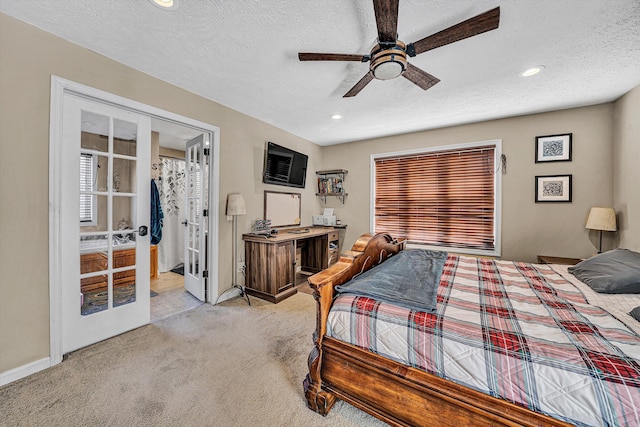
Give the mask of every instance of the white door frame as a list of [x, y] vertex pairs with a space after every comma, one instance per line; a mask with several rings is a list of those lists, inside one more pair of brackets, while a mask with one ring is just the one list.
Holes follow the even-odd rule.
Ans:
[[65, 93], [70, 93], [119, 108], [174, 122], [181, 125], [195, 128], [210, 135], [210, 145], [211, 155], [209, 179], [209, 223], [208, 264], [210, 273], [206, 298], [208, 302], [214, 301], [218, 294], [219, 188], [219, 169], [220, 131], [218, 127], [100, 90], [52, 75], [51, 80], [50, 127], [49, 150], [49, 287], [50, 309], [50, 367], [62, 362], [62, 262], [58, 248], [63, 237], [61, 233], [61, 214], [60, 197], [62, 189], [61, 174], [63, 100]]

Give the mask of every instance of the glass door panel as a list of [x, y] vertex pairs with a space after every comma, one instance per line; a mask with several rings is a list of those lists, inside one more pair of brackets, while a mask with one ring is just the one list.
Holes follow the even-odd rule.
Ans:
[[115, 118], [114, 121], [114, 144], [113, 153], [117, 155], [122, 155], [136, 157], [137, 143], [136, 139], [137, 135], [137, 124]]
[[137, 228], [136, 217], [136, 210], [135, 210], [137, 199], [135, 196], [125, 195], [127, 196], [117, 195], [113, 195], [113, 211], [111, 229], [121, 234], [123, 230], [134, 230]]
[[108, 157], [100, 155], [96, 155], [97, 161], [97, 170], [94, 171], [95, 183], [94, 187], [94, 191], [103, 192], [107, 192], [108, 188], [107, 181], [109, 172], [109, 168]]
[[125, 158], [113, 158], [113, 191], [120, 193], [136, 193], [136, 184], [135, 180], [136, 168], [136, 162], [137, 161]]
[[81, 149], [89, 149], [105, 153], [109, 151], [109, 141], [110, 117], [89, 111], [82, 111], [81, 114], [82, 125], [81, 132]]
[[136, 286], [135, 282], [136, 270], [134, 269], [114, 273], [114, 287], [113, 306], [116, 307], [122, 306], [126, 304], [131, 304], [136, 302]]
[[101, 312], [108, 309], [109, 294], [108, 289], [108, 275], [104, 274], [82, 278], [81, 281], [81, 287], [83, 290], [81, 294], [81, 315], [86, 316]]

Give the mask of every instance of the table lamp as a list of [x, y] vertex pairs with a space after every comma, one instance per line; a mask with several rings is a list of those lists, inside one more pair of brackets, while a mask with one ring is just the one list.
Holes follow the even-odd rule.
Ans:
[[614, 208], [602, 207], [592, 207], [589, 214], [586, 225], [586, 229], [597, 230], [600, 232], [599, 239], [599, 246], [598, 253], [602, 253], [602, 231], [616, 231], [616, 216]]

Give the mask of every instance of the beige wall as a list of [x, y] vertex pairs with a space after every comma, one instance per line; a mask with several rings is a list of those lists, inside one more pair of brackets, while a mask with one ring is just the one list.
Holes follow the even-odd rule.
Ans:
[[[232, 228], [224, 214], [226, 195], [231, 192], [241, 192], [245, 197], [249, 214], [239, 218], [239, 232], [249, 231], [251, 221], [262, 216], [263, 190], [287, 191], [285, 187], [269, 186], [261, 184], [261, 176], [265, 140], [270, 140], [309, 155], [309, 171], [318, 170], [321, 153], [319, 146], [233, 110], [149, 76], [2, 14], [0, 16], [0, 237], [0, 373], [49, 356], [49, 257], [48, 178], [49, 114], [51, 74], [217, 126], [221, 132], [220, 162], [219, 287], [220, 292], [230, 287], [232, 276], [231, 264]], [[318, 202], [315, 196], [315, 177], [312, 172], [308, 177], [306, 189], [302, 191], [303, 225], [310, 225], [311, 214], [318, 212]]]
[[638, 187], [640, 180], [640, 85], [615, 102], [614, 153], [614, 200], [615, 208], [618, 214], [620, 242], [619, 246], [640, 252], [640, 191]]
[[185, 159], [186, 155], [185, 151], [163, 147], [159, 147], [159, 156], [164, 156], [173, 157], [179, 159]]
[[[503, 176], [502, 211], [502, 258], [536, 262], [536, 254], [543, 254], [572, 257], [584, 257], [594, 253], [596, 234], [590, 235], [584, 227], [587, 214], [592, 205], [612, 205], [612, 142], [613, 104], [595, 106], [505, 119], [369, 140], [327, 147], [323, 151], [325, 169], [344, 168], [349, 171], [344, 185], [349, 195], [344, 206], [334, 201], [330, 206], [335, 207], [338, 216], [348, 227], [346, 246], [351, 245], [359, 235], [369, 231], [370, 179], [370, 154], [497, 139], [502, 139], [503, 151], [507, 158], [507, 174]], [[534, 203], [535, 175], [573, 174], [573, 203]], [[571, 162], [535, 163], [535, 136], [573, 132], [573, 154]], [[605, 242], [610, 248], [611, 242]]]

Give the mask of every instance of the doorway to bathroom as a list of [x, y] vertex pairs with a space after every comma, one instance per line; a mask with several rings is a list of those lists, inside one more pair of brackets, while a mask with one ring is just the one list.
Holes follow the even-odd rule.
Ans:
[[[199, 240], [184, 264], [197, 277], [196, 304], [212, 300], [217, 296], [219, 130], [214, 126], [57, 77], [51, 77], [50, 185], [50, 363], [54, 365], [61, 362], [63, 354], [132, 329], [149, 322], [151, 301], [180, 279], [165, 282], [154, 292], [150, 285], [154, 275], [159, 276], [158, 264], [152, 258], [158, 247], [150, 241], [161, 236], [164, 214], [155, 209], [151, 199], [157, 199], [156, 207], [161, 208], [160, 197], [151, 191], [156, 186], [150, 171], [152, 165], [150, 137], [157, 133], [159, 158], [161, 132], [152, 123], [170, 124], [189, 131], [182, 149], [187, 152], [185, 174], [187, 196], [185, 206], [193, 205], [187, 212], [185, 241]], [[200, 151], [190, 157], [186, 142], [195, 138], [200, 142]]]
[[160, 214], [162, 218], [158, 234], [151, 243], [157, 245], [157, 274], [151, 278], [151, 322], [156, 321], [193, 308], [201, 304], [205, 299], [205, 289], [201, 286], [199, 270], [206, 267], [205, 259], [201, 257], [199, 248], [206, 246], [205, 239], [209, 237], [205, 226], [201, 228], [200, 216], [204, 206], [209, 205], [206, 200], [209, 168], [205, 148], [206, 136], [198, 130], [160, 119], [153, 119], [151, 125], [152, 129], [151, 142], [151, 177], [156, 187]]

